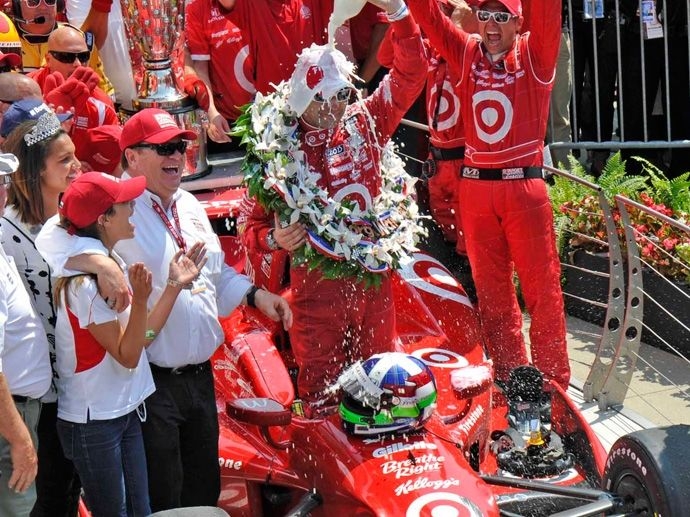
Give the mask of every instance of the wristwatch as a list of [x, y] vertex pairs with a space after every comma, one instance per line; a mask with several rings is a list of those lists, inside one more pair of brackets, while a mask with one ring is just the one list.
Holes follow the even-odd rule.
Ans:
[[278, 250], [280, 246], [278, 244], [274, 236], [274, 229], [270, 229], [266, 235], [265, 240], [266, 246], [271, 250]]

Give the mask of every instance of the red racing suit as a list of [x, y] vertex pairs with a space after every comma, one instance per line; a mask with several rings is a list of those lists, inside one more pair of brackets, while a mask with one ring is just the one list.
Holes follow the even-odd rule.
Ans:
[[497, 379], [505, 380], [513, 367], [529, 363], [522, 333], [522, 319], [513, 284], [513, 270], [517, 272], [526, 306], [531, 318], [530, 334], [532, 363], [547, 376], [567, 388], [570, 377], [560, 276], [560, 264], [556, 249], [552, 213], [545, 182], [540, 178], [530, 178], [526, 167], [541, 167], [550, 93], [553, 82], [561, 31], [561, 3], [554, 0], [531, 0], [531, 11], [541, 13], [531, 21], [531, 32], [518, 36], [513, 47], [494, 64], [485, 53], [480, 38], [471, 36], [456, 28], [439, 9], [435, 0], [407, 0], [411, 11], [434, 47], [444, 56], [459, 78], [460, 103], [466, 132], [466, 148], [463, 178], [460, 183], [459, 204], [468, 253], [478, 296], [482, 326], [487, 346], [494, 362]]
[[[319, 268], [309, 272], [305, 265], [289, 269], [292, 294], [293, 325], [290, 331], [291, 347], [300, 369], [298, 380], [299, 394], [307, 403], [318, 400], [323, 389], [336, 380], [343, 367], [356, 360], [393, 349], [395, 318], [389, 273], [382, 273], [382, 285], [378, 288], [368, 288], [351, 278], [332, 280], [324, 279]], [[349, 198], [366, 207], [380, 191], [380, 150], [388, 141], [405, 113], [420, 93], [424, 83], [426, 56], [417, 26], [409, 16], [393, 24], [395, 55], [394, 66], [372, 95], [349, 106], [338, 126], [334, 130], [309, 128], [302, 122], [299, 135], [310, 169], [321, 174], [320, 185], [328, 191], [330, 196], [337, 199]], [[274, 222], [273, 216], [252, 200], [247, 200], [243, 205], [238, 221], [238, 229], [256, 274], [262, 263], [262, 254], [271, 252], [265, 239]], [[280, 268], [272, 261], [274, 272], [280, 274]]]

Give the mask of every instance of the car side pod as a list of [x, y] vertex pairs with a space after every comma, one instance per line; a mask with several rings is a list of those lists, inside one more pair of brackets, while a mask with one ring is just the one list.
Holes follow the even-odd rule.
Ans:
[[275, 400], [268, 398], [240, 398], [226, 402], [226, 412], [229, 417], [241, 422], [258, 426], [260, 428], [261, 434], [268, 444], [277, 449], [288, 449], [291, 445], [291, 441], [284, 441], [280, 442], [275, 440], [270, 433], [270, 427], [279, 426], [286, 426], [291, 423], [292, 415], [291, 410], [284, 407]]

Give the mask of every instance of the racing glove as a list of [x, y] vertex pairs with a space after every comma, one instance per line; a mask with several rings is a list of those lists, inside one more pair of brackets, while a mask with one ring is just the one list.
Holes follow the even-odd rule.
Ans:
[[205, 83], [197, 76], [188, 74], [184, 78], [184, 90], [186, 94], [195, 99], [201, 109], [208, 112], [210, 105], [210, 93]]

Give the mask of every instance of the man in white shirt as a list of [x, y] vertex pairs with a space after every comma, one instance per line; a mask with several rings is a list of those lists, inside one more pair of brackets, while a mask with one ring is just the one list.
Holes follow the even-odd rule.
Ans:
[[[151, 507], [154, 512], [182, 506], [215, 506], [220, 490], [220, 473], [218, 463], [218, 427], [213, 380], [209, 358], [225, 338], [217, 317], [229, 313], [241, 303], [256, 307], [286, 328], [292, 324], [292, 314], [286, 300], [276, 295], [254, 287], [248, 279], [225, 264], [219, 241], [201, 205], [193, 195], [179, 188], [187, 140], [196, 139], [196, 133], [179, 129], [171, 115], [162, 110], [150, 108], [136, 114], [124, 125], [120, 143], [123, 154], [123, 177], [145, 175], [148, 189], [137, 199], [131, 221], [136, 227], [135, 238], [117, 243], [115, 250], [127, 264], [143, 262], [153, 273], [153, 291], [151, 299], [156, 299], [165, 286], [170, 258], [178, 251], [202, 240], [206, 245], [208, 261], [197, 279], [179, 295], [166, 324], [146, 351], [158, 390], [146, 400], [147, 416], [143, 426], [148, 466]], [[35, 242], [54, 273], [63, 275], [66, 269], [97, 273], [100, 281], [116, 277], [117, 294], [105, 287], [104, 295], [109, 296], [115, 307], [127, 305], [120, 295], [127, 292], [122, 276], [98, 241], [71, 237], [51, 218]]]
[[[48, 391], [52, 376], [49, 359], [47, 338], [13, 262], [0, 246], [0, 473], [0, 515], [9, 517], [29, 515], [36, 498], [34, 479], [37, 473], [36, 432], [40, 410], [40, 398]], [[16, 158], [10, 154], [0, 154], [0, 215], [2, 215], [6, 201], [6, 187], [18, 165]]]

